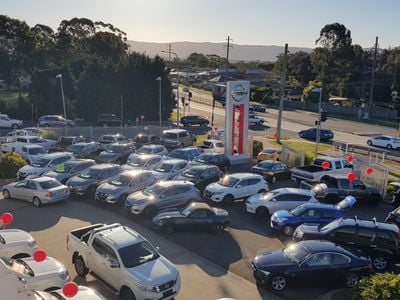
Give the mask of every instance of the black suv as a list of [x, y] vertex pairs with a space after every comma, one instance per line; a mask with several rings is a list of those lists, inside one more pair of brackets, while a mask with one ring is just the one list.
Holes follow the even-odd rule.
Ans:
[[294, 240], [327, 240], [358, 250], [371, 257], [372, 263], [375, 269], [380, 270], [386, 269], [390, 263], [400, 263], [400, 230], [396, 225], [375, 221], [377, 220], [361, 220], [354, 218], [338, 219], [324, 226], [311, 224], [305, 224], [298, 227], [295, 231], [293, 235]]
[[[105, 127], [106, 126], [121, 126], [122, 121], [120, 120], [122, 119], [114, 114], [99, 114], [97, 117], [96, 125]], [[130, 125], [130, 121], [128, 120], [123, 120], [123, 126], [127, 126]]]
[[230, 166], [231, 165], [230, 160], [225, 154], [215, 153], [211, 152], [213, 153], [203, 153], [201, 154], [193, 160], [191, 164], [194, 165], [202, 165], [206, 164], [211, 165], [215, 165], [219, 167], [219, 168], [222, 172], [226, 172], [229, 170]]
[[185, 116], [180, 119], [180, 123], [184, 126], [198, 125], [203, 126], [208, 126], [209, 122], [207, 119], [199, 116], [193, 115], [189, 115], [191, 116]]

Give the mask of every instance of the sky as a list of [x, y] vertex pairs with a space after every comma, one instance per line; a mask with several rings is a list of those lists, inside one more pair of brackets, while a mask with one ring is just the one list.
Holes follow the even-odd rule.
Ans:
[[31, 27], [40, 22], [56, 29], [62, 20], [77, 17], [85, 17], [95, 21], [110, 23], [126, 32], [129, 40], [151, 42], [178, 42], [182, 41], [199, 42], [224, 42], [229, 34], [234, 44], [261, 45], [282, 45], [286, 43], [294, 47], [315, 47], [315, 41], [319, 36], [319, 32], [324, 25], [336, 22], [342, 23], [351, 30], [353, 42], [367, 48], [374, 46], [375, 37], [379, 36], [379, 48], [395, 47], [400, 45], [400, 20], [398, 16], [400, 9], [400, 1], [395, 0], [249, 0], [88, 0], [0, 0], [0, 13], [26, 21]]

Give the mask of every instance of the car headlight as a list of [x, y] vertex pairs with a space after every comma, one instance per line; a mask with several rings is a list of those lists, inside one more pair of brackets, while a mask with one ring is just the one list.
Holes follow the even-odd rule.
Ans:
[[268, 276], [270, 275], [270, 272], [262, 270], [259, 269], [259, 270], [263, 275]]
[[29, 247], [34, 248], [38, 247], [37, 246], [37, 242], [34, 240], [33, 240], [28, 243]]
[[213, 192], [214, 195], [220, 195], [224, 193], [221, 191], [217, 192]]
[[161, 291], [159, 287], [157, 286], [145, 286], [147, 285], [138, 284], [139, 289], [145, 292], [150, 292], [159, 293]]
[[59, 274], [59, 277], [64, 280], [68, 280], [69, 276], [68, 272], [69, 271], [65, 270], [63, 271]]
[[287, 218], [276, 218], [276, 221], [280, 223], [281, 223], [287, 220]]

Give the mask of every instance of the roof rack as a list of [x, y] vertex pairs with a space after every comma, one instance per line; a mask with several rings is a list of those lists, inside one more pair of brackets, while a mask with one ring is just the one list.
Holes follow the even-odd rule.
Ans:
[[354, 220], [356, 223], [356, 225], [358, 225], [357, 221], [358, 223], [358, 219], [357, 215], [354, 216]]
[[372, 220], [374, 223], [375, 227], [377, 227], [378, 226], [377, 221], [375, 216]]

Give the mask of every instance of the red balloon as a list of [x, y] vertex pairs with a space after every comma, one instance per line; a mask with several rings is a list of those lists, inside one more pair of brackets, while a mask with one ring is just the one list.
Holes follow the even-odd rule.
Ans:
[[369, 175], [373, 173], [374, 172], [373, 168], [369, 167], [366, 169], [366, 173]]
[[75, 296], [78, 292], [78, 285], [74, 282], [69, 282], [65, 284], [63, 288], [63, 293], [65, 297], [71, 298]]
[[47, 256], [45, 251], [41, 249], [34, 251], [33, 257], [36, 262], [41, 262], [45, 260]]
[[351, 182], [354, 182], [352, 181], [356, 180], [356, 175], [354, 173], [350, 173], [347, 175], [347, 179]]
[[322, 164], [322, 168], [325, 170], [330, 168], [330, 163], [328, 161], [324, 161]]
[[280, 136], [276, 133], [273, 134], [275, 135], [273, 135], [275, 139], [276, 139]]
[[353, 160], [353, 156], [348, 156], [347, 159], [348, 162], [352, 162]]
[[13, 220], [13, 215], [10, 213], [6, 212], [0, 215], [2, 216], [0, 217], [3, 224], [6, 225], [11, 224]]

